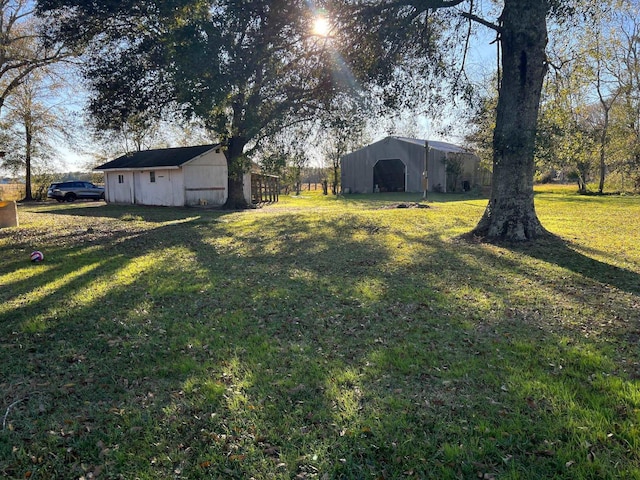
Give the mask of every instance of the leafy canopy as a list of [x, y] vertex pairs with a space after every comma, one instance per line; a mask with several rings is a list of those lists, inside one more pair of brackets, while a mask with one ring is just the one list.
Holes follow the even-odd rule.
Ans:
[[224, 0], [220, 1], [178, 0], [164, 2], [134, 1], [78, 1], [47, 0], [40, 2], [40, 12], [54, 18], [52, 33], [55, 37], [68, 39], [87, 48], [85, 74], [92, 87], [91, 111], [106, 128], [122, 122], [132, 115], [144, 112], [153, 116], [168, 108], [179, 109], [187, 116], [195, 115], [225, 138], [239, 137], [247, 141], [277, 130], [293, 118], [311, 114], [335, 89], [328, 64], [329, 52], [324, 40], [311, 34], [314, 12], [305, 1], [291, 0], [266, 1]]

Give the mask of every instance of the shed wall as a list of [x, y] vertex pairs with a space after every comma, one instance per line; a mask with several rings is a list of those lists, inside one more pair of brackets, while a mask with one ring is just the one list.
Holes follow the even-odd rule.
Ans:
[[[115, 172], [105, 172], [105, 201], [112, 203], [134, 203], [133, 176], [133, 172], [113, 171]], [[123, 182], [119, 184], [119, 176], [123, 175]]]
[[252, 173], [248, 172], [243, 175], [243, 192], [244, 198], [248, 205], [252, 205], [252, 193], [251, 188], [252, 190], [251, 174]]
[[200, 204], [217, 205], [223, 205], [226, 201], [228, 195], [227, 188], [227, 178], [228, 172], [226, 160], [223, 153], [212, 150], [201, 156], [198, 157], [184, 165], [183, 169], [184, 173], [184, 205], [196, 205]]
[[342, 190], [354, 193], [372, 193], [375, 187], [373, 181], [373, 172], [375, 164], [380, 160], [397, 159], [401, 160], [405, 166], [405, 191], [417, 193], [424, 191], [423, 177], [425, 169], [425, 156], [428, 175], [427, 187], [429, 191], [439, 190], [447, 192], [447, 174], [446, 161], [449, 155], [455, 155], [463, 160], [463, 172], [459, 177], [455, 187], [456, 191], [461, 191], [464, 179], [472, 185], [478, 184], [479, 180], [478, 166], [479, 162], [478, 158], [470, 153], [455, 153], [443, 151], [429, 146], [428, 153], [424, 146], [416, 142], [403, 141], [393, 137], [389, 137], [344, 156], [342, 160], [341, 171]]
[[[107, 202], [116, 203], [169, 206], [179, 206], [205, 204], [210, 205], [224, 205], [228, 196], [228, 171], [226, 158], [220, 149], [213, 149], [175, 168], [157, 167], [105, 170], [105, 198]], [[252, 203], [251, 173], [246, 173], [244, 177], [243, 193], [248, 203]], [[122, 175], [123, 183], [118, 181]]]
[[[182, 171], [175, 169], [147, 169], [134, 172], [134, 187], [135, 203], [143, 205], [176, 206], [180, 206], [184, 205], [184, 181]], [[151, 181], [152, 171], [156, 182]]]
[[432, 191], [440, 189], [444, 189], [441, 191], [446, 191], [446, 166], [444, 162], [446, 156], [445, 152], [439, 151], [441, 150], [430, 149], [428, 153], [428, 163], [427, 167], [428, 177], [428, 191]]

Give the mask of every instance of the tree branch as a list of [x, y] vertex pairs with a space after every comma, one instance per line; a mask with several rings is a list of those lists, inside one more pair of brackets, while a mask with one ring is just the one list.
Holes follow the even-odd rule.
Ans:
[[369, 3], [365, 2], [357, 7], [357, 8], [372, 14], [376, 15], [388, 10], [401, 7], [412, 7], [421, 12], [432, 10], [444, 9], [458, 6], [466, 0], [424, 0], [420, 1], [412, 0], [397, 0], [390, 2], [383, 2]]
[[503, 29], [499, 26], [476, 15], [469, 12], [461, 12], [460, 15], [471, 20], [476, 22], [499, 33], [502, 33]]
[[[471, 37], [472, 29], [472, 21], [470, 18], [467, 32], [465, 38], [465, 42], [460, 70], [454, 81], [454, 90], [457, 89], [459, 79], [463, 75], [465, 68], [466, 61], [469, 48], [469, 42]], [[473, 0], [471, 0], [469, 8], [469, 15], [472, 15], [473, 8], [474, 4]]]

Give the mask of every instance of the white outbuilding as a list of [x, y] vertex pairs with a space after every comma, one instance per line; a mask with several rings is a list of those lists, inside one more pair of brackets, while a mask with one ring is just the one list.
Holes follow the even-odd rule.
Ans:
[[[112, 203], [169, 206], [222, 205], [226, 202], [228, 194], [228, 166], [222, 145], [201, 145], [185, 147], [147, 150], [124, 155], [100, 166], [95, 169], [104, 172], [105, 180], [105, 201]], [[244, 176], [244, 195], [248, 203], [257, 203], [252, 193], [252, 174], [247, 172]]]

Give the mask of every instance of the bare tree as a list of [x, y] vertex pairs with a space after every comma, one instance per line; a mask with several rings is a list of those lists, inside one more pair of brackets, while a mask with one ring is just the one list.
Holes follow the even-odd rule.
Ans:
[[35, 18], [34, 2], [27, 0], [0, 0], [0, 73], [0, 112], [9, 96], [23, 83], [30, 74], [36, 70], [60, 61], [70, 55], [62, 43], [52, 43], [43, 35]]
[[633, 2], [627, 2], [627, 9], [620, 11], [618, 23], [616, 30], [619, 34], [619, 54], [617, 58], [619, 62], [619, 85], [620, 97], [612, 112], [612, 136], [618, 152], [619, 163], [618, 167], [623, 175], [631, 173], [635, 176], [635, 189], [640, 191], [640, 30], [640, 7]]
[[65, 131], [65, 123], [62, 118], [62, 108], [50, 98], [63, 86], [39, 71], [32, 71], [29, 75], [25, 76], [9, 97], [5, 106], [8, 111], [6, 120], [14, 133], [18, 150], [11, 152], [7, 158], [7, 162], [13, 162], [14, 166], [19, 167], [25, 172], [25, 181], [26, 187], [24, 200], [29, 201], [34, 199], [32, 188], [32, 176], [35, 158], [39, 160], [42, 165], [51, 158], [51, 154], [55, 149], [50, 142]]
[[586, 52], [586, 60], [589, 64], [588, 72], [596, 94], [599, 108], [599, 114], [594, 123], [594, 128], [598, 133], [598, 154], [599, 176], [598, 193], [603, 194], [607, 167], [607, 154], [610, 132], [610, 121], [611, 111], [622, 92], [619, 82], [620, 72], [618, 71], [616, 58], [620, 53], [620, 44], [617, 39], [618, 32], [612, 31], [608, 39], [604, 36], [602, 27], [606, 25], [606, 19], [602, 19], [597, 29], [587, 29], [586, 36], [589, 40], [589, 47]]
[[363, 132], [365, 128], [364, 116], [358, 103], [350, 102], [346, 100], [337, 102], [335, 107], [328, 110], [322, 123], [319, 141], [321, 146], [321, 152], [330, 171], [331, 190], [333, 195], [337, 195], [340, 190], [340, 167], [342, 156], [364, 145], [363, 138]]

